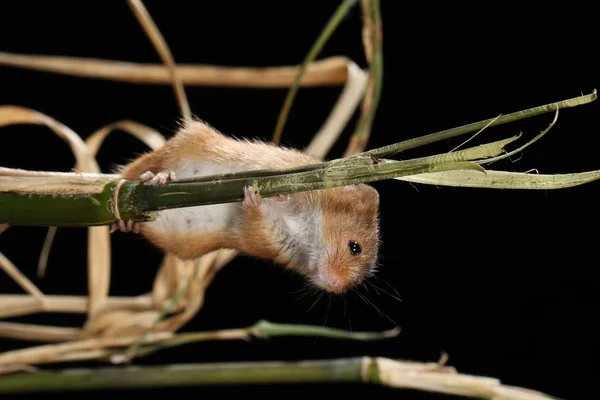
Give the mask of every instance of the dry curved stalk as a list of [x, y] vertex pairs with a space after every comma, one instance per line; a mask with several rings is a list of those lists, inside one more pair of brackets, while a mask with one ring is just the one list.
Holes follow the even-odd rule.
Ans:
[[[135, 137], [151, 149], [153, 150], [163, 145], [166, 139], [163, 135], [153, 128], [135, 121], [127, 120], [120, 120], [107, 125], [93, 132], [85, 141], [89, 153], [95, 157], [107, 136], [114, 131], [119, 130], [123, 131]], [[79, 169], [79, 165], [76, 165], [75, 169]]]
[[9, 338], [20, 340], [26, 340], [48, 342], [75, 340], [79, 338], [82, 330], [78, 328], [62, 327], [58, 327], [43, 325], [28, 324], [12, 322], [0, 322], [0, 337]]
[[[0, 65], [93, 79], [104, 79], [136, 84], [151, 84], [158, 85], [173, 84], [168, 68], [160, 64], [146, 64], [90, 58], [15, 54], [0, 51]], [[293, 84], [299, 70], [299, 66], [255, 67], [228, 67], [213, 65], [180, 64], [175, 67], [177, 74], [184, 85], [195, 86], [215, 86], [272, 89], [288, 88]], [[340, 86], [346, 82], [348, 66], [355, 63], [346, 56], [334, 56], [315, 61], [308, 66], [299, 86], [304, 87]]]
[[350, 119], [357, 108], [366, 89], [367, 83], [367, 74], [354, 63], [349, 63], [347, 67], [347, 80], [342, 92], [338, 100], [324, 124], [313, 138], [305, 151], [313, 155], [323, 158], [325, 157], [333, 145], [338, 139], [340, 134], [347, 125]]
[[[51, 363], [64, 360], [71, 353], [81, 351], [95, 350], [116, 347], [125, 346], [137, 338], [137, 336], [120, 336], [122, 337], [104, 338], [93, 338], [80, 340], [70, 341], [64, 343], [50, 344], [5, 352], [0, 355], [0, 365], [21, 364], [34, 364]], [[170, 338], [172, 334], [168, 332], [162, 332], [149, 335], [146, 339], [148, 343], [152, 343]]]
[[[0, 304], [3, 306], [0, 309], [0, 318], [7, 318], [43, 312], [54, 313], [61, 313], [84, 314], [88, 312], [89, 306], [89, 296], [52, 295], [43, 294], [44, 302], [43, 307], [35, 297], [28, 295], [0, 295]], [[143, 295], [135, 297], [124, 297], [112, 296], [107, 299], [106, 309], [119, 310], [143, 311], [155, 308], [156, 306], [152, 299], [151, 295]]]
[[84, 142], [79, 135], [63, 124], [48, 116], [39, 112], [24, 107], [16, 106], [6, 105], [0, 107], [0, 127], [25, 124], [43, 125], [51, 129], [54, 133], [68, 144], [78, 164], [81, 166], [82, 172], [100, 173], [100, 169], [95, 159], [91, 158]]
[[[308, 151], [313, 153], [321, 143], [325, 144], [331, 141], [340, 134], [357, 108], [365, 92], [367, 84], [367, 73], [349, 58], [341, 56], [337, 56], [314, 61], [308, 65], [302, 78], [298, 85], [302, 87], [345, 86], [326, 121], [320, 129]], [[87, 78], [105, 79], [142, 84], [172, 84], [168, 68], [163, 66], [71, 57], [63, 57], [32, 55], [22, 55], [0, 52], [0, 65], [43, 71]], [[299, 72], [300, 66], [290, 66], [258, 68], [237, 68], [217, 66], [178, 64], [175, 68], [182, 85], [201, 86], [246, 87], [267, 89], [276, 88], [286, 88], [292, 86]]]
[[172, 53], [155, 23], [140, 0], [128, 0], [128, 4], [154, 46], [168, 70], [178, 104], [181, 112], [185, 119], [191, 119], [191, 114], [190, 107], [181, 81], [178, 75]]
[[38, 304], [43, 305], [44, 301], [44, 296], [42, 292], [22, 273], [18, 269], [10, 260], [1, 253], [0, 254], [0, 267], [18, 284], [27, 292], [31, 294], [37, 301]]

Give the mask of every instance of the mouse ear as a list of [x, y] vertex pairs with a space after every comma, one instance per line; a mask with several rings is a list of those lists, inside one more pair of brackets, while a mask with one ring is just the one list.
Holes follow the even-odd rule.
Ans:
[[357, 187], [364, 195], [368, 201], [379, 203], [379, 196], [380, 198], [378, 191], [372, 186], [362, 183], [361, 183], [357, 185]]

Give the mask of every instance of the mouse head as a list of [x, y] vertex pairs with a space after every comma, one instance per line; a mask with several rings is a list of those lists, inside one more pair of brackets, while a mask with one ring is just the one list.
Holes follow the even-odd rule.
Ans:
[[309, 278], [312, 284], [327, 292], [338, 294], [342, 294], [353, 287], [362, 283], [364, 279], [374, 273], [377, 265], [380, 239], [379, 234], [379, 193], [372, 187], [365, 184], [360, 184], [322, 190], [316, 200], [320, 203], [321, 217], [320, 229], [321, 235], [315, 240], [319, 242], [320, 251], [310, 258], [311, 265]]

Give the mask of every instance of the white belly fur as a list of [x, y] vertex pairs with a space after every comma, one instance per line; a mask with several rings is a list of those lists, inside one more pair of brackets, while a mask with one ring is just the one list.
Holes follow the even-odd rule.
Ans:
[[[233, 207], [236, 206], [232, 203], [187, 207], [161, 211], [156, 219], [150, 223], [153, 229], [175, 233], [190, 234], [196, 234], [206, 232], [214, 232], [225, 228]], [[174, 171], [177, 179], [181, 179], [194, 177], [236, 172], [243, 169], [241, 168], [205, 161], [187, 161], [183, 163]]]

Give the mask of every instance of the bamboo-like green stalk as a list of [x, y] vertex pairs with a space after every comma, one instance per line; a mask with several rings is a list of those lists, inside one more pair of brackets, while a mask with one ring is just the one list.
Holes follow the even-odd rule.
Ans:
[[212, 363], [187, 365], [119, 367], [88, 369], [80, 369], [68, 371], [26, 373], [0, 377], [0, 393], [4, 394], [61, 391], [76, 391], [100, 389], [165, 387], [182, 386], [262, 384], [291, 383], [346, 382], [361, 382], [362, 359], [356, 358], [342, 362], [328, 361], [320, 361], [293, 363], [273, 362], [275, 363], [253, 362], [240, 364], [232, 363]]
[[120, 185], [115, 181], [109, 183], [101, 193], [89, 195], [40, 194], [5, 192], [0, 192], [0, 223], [29, 226], [82, 226], [105, 225], [112, 223], [117, 216], [125, 220], [148, 221], [155, 217], [155, 211], [174, 208], [243, 201], [243, 187], [252, 186], [264, 197], [321, 189], [394, 178], [408, 175], [456, 169], [483, 169], [475, 163], [458, 163], [409, 165], [405, 162], [391, 162], [374, 165], [360, 165], [324, 168], [319, 170], [288, 174], [282, 177], [238, 178], [205, 180], [184, 182], [173, 181], [167, 185], [149, 186], [137, 181], [127, 181]]
[[4, 394], [75, 391], [79, 392], [100, 389], [176, 387], [189, 386], [289, 384], [328, 383], [358, 383], [379, 385], [397, 389], [417, 390], [471, 398], [515, 400], [550, 400], [554, 398], [540, 392], [501, 384], [499, 380], [487, 377], [458, 374], [453, 368], [436, 363], [420, 363], [365, 356], [324, 360], [224, 363], [184, 364], [164, 366], [113, 367], [89, 369], [75, 369], [29, 373], [23, 372], [0, 377], [0, 393]]
[[[173, 208], [241, 201], [243, 197], [243, 187], [254, 186], [263, 197], [342, 186], [352, 184], [395, 178], [408, 175], [457, 169], [476, 169], [483, 171], [482, 167], [474, 163], [463, 163], [468, 160], [497, 155], [508, 141], [499, 141], [447, 155], [436, 155], [413, 160], [395, 161], [387, 160], [383, 163], [376, 163], [367, 157], [351, 163], [326, 164], [298, 168], [298, 173], [291, 169], [285, 172], [271, 171], [253, 171], [176, 181], [160, 186], [149, 186], [136, 181], [127, 181], [119, 184], [118, 180], [109, 181], [99, 193], [70, 193], [66, 194], [47, 192], [40, 193], [0, 191], [0, 222], [16, 225], [84, 226], [109, 224], [118, 216], [122, 219], [144, 221], [151, 220], [155, 211]], [[19, 177], [8, 177], [2, 179], [19, 179]], [[49, 181], [51, 177], [45, 177], [43, 182]], [[51, 209], [59, 212], [47, 212]]]
[[[118, 182], [114, 181], [106, 184], [103, 190], [98, 193], [80, 194], [49, 194], [45, 193], [34, 195], [15, 192], [0, 192], [0, 220], [11, 225], [23, 225], [58, 226], [67, 227], [72, 226], [105, 225], [114, 222], [115, 217], [109, 206], [111, 199], [112, 191]], [[0, 177], [0, 182], [7, 178]]]

